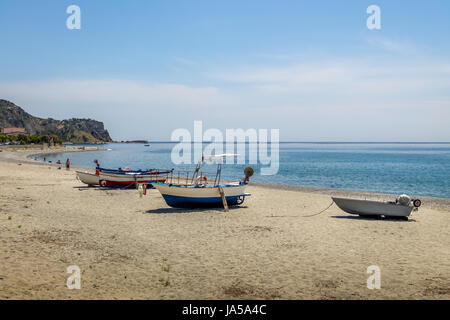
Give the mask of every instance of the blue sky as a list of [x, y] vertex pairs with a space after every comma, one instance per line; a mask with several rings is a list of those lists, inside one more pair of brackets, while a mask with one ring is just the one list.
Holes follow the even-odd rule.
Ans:
[[[0, 5], [0, 98], [9, 99], [34, 115], [53, 118], [88, 117], [103, 121], [114, 139], [139, 139], [168, 140], [172, 131], [177, 128], [193, 129], [193, 120], [203, 120], [203, 128], [278, 128], [283, 141], [450, 141], [450, 1], [196, 1], [21, 1], [1, 0]], [[67, 30], [66, 25], [66, 7], [76, 3], [81, 9], [81, 30]], [[368, 30], [366, 26], [366, 8], [373, 3], [381, 7], [381, 30]]]

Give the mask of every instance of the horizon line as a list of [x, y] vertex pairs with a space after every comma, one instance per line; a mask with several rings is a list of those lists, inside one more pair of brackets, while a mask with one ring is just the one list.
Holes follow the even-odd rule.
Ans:
[[[450, 144], [450, 141], [280, 141], [277, 143], [284, 143], [282, 144], [292, 143], [315, 144]], [[159, 141], [145, 140], [149, 143], [182, 143], [182, 141]], [[123, 140], [123, 143], [131, 143], [134, 141], [137, 143], [144, 143], [142, 142], [138, 142], [139, 140]], [[231, 142], [236, 143], [252, 143], [248, 141], [243, 142], [233, 141], [224, 141], [221, 143], [227, 143]], [[209, 141], [200, 141], [203, 143], [213, 143], [215, 142]], [[184, 142], [187, 143], [200, 143], [200, 142], [192, 141], [190, 142]], [[122, 141], [115, 141], [112, 143], [122, 143]], [[271, 144], [271, 141], [266, 142]]]

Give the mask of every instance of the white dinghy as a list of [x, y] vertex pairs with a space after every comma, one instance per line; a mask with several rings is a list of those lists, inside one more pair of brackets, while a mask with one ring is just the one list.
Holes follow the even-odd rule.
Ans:
[[356, 214], [362, 216], [374, 216], [397, 217], [408, 217], [414, 209], [420, 208], [421, 202], [419, 199], [412, 199], [406, 195], [402, 195], [397, 198], [395, 202], [382, 202], [376, 201], [341, 198], [332, 197], [333, 200], [340, 209], [350, 214]]

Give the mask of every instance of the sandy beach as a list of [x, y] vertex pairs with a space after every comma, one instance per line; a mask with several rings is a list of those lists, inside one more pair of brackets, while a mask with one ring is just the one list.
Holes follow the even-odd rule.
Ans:
[[[408, 221], [365, 219], [347, 214], [334, 205], [318, 216], [304, 217], [325, 209], [331, 202], [331, 195], [345, 195], [359, 198], [393, 200], [395, 196], [335, 190], [255, 184], [249, 184], [248, 190], [252, 195], [242, 206], [234, 208], [227, 213], [222, 210], [181, 210], [168, 207], [157, 190], [149, 190], [147, 195], [141, 198], [136, 190], [104, 190], [86, 187], [76, 179], [74, 167], [69, 171], [25, 158], [38, 151], [0, 152], [0, 299], [450, 299], [450, 199], [422, 197], [423, 205]], [[381, 290], [369, 290], [366, 285], [367, 267], [375, 264], [381, 268]], [[69, 290], [66, 285], [67, 269], [71, 264], [81, 268], [81, 289]]]

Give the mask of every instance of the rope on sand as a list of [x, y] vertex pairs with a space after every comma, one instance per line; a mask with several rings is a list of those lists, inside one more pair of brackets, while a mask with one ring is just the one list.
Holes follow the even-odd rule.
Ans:
[[317, 216], [321, 214], [330, 208], [334, 203], [334, 201], [332, 201], [326, 208], [317, 213], [311, 214], [312, 215], [296, 216], [266, 216], [270, 218], [283, 217], [290, 217], [295, 218], [302, 217], [310, 217]]
[[328, 207], [317, 213], [311, 215], [301, 216], [299, 217], [309, 217], [316, 216], [321, 214], [330, 208], [334, 203], [334, 201], [332, 201]]

